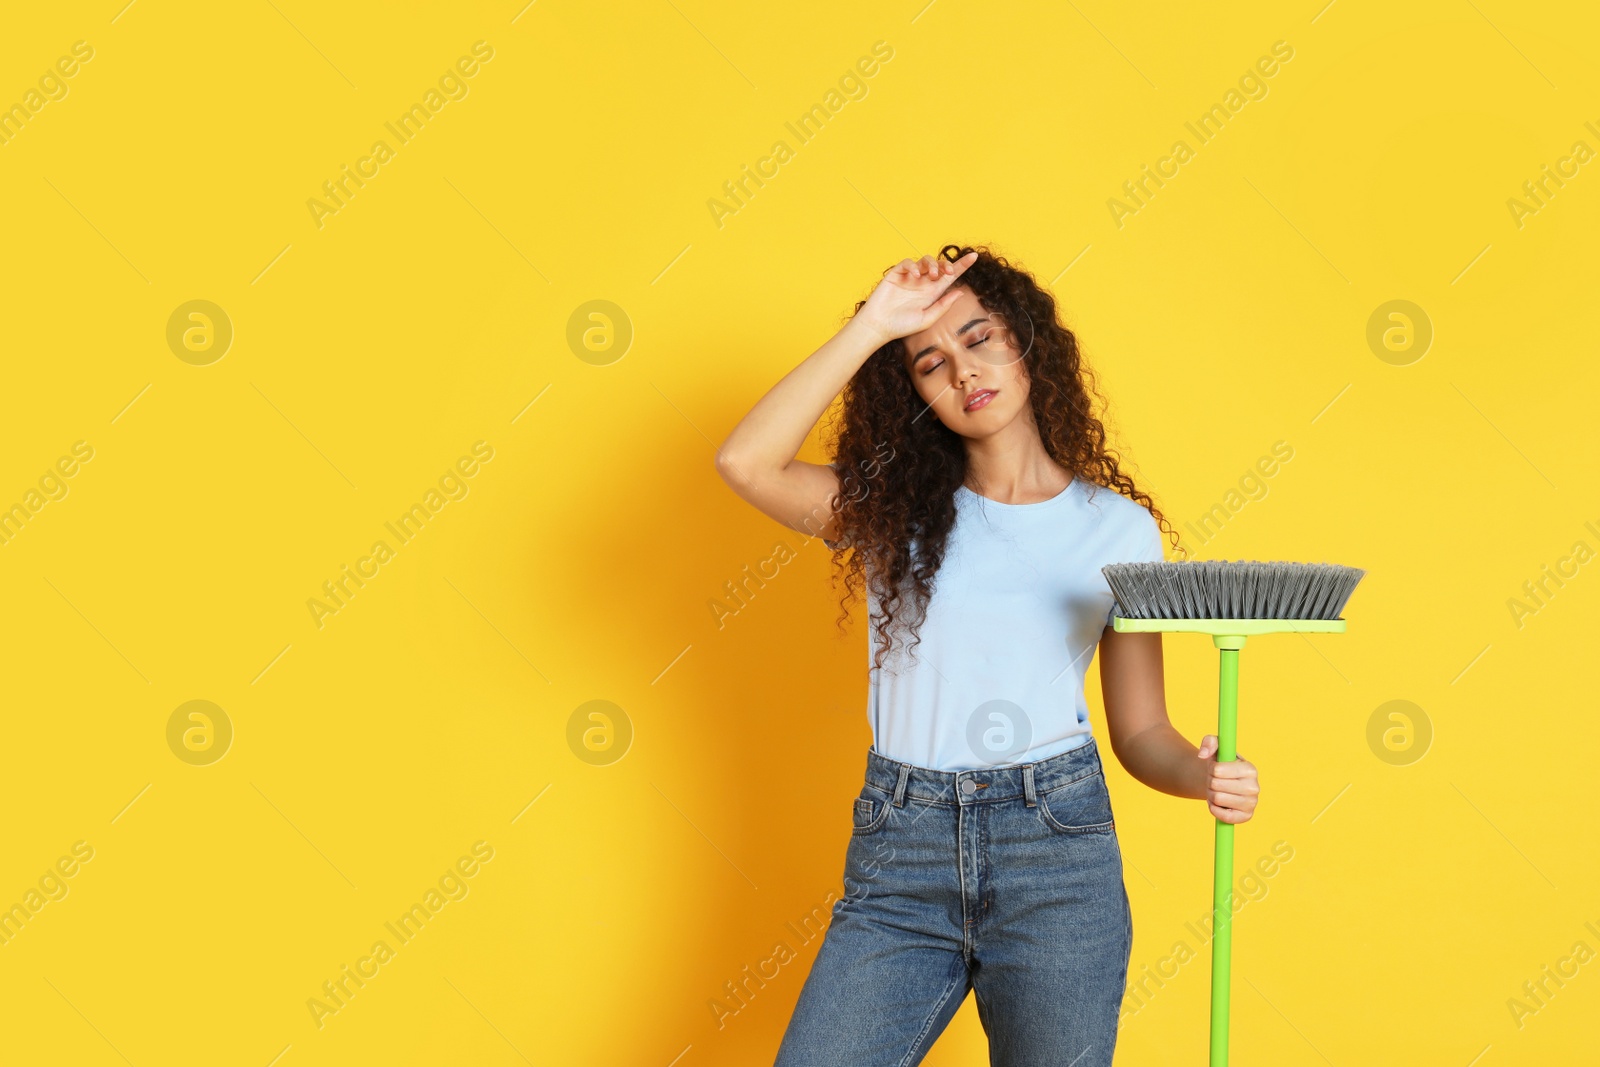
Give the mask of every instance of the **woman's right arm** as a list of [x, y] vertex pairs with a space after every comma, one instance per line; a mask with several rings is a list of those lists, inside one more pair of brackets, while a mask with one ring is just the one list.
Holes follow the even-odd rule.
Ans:
[[839, 536], [836, 513], [841, 482], [832, 466], [802, 462], [795, 457], [818, 421], [866, 359], [883, 344], [932, 325], [956, 297], [948, 288], [976, 257], [975, 252], [954, 263], [926, 255], [919, 261], [905, 260], [889, 271], [858, 312], [836, 334], [774, 385], [736, 425], [716, 453], [716, 471], [739, 496], [787, 528], [832, 539]]

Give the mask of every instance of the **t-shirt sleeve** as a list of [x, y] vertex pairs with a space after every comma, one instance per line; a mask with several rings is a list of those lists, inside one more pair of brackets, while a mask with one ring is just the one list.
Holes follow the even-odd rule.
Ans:
[[[823, 538], [825, 545], [831, 550], [837, 550], [846, 543], [841, 539], [836, 540], [834, 539]], [[840, 471], [840, 465], [836, 462], [831, 462], [827, 465], [834, 469], [836, 473]]]
[[[1161, 562], [1165, 559], [1164, 551], [1165, 545], [1160, 526], [1148, 509], [1136, 504], [1137, 514], [1130, 533], [1128, 551], [1125, 557], [1110, 562]], [[1114, 598], [1104, 621], [1107, 628], [1112, 625], [1117, 612], [1117, 605]]]

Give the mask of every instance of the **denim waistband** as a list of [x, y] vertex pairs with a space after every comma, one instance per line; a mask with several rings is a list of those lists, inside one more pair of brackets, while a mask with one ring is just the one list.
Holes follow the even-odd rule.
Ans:
[[1094, 737], [1062, 753], [1033, 762], [1008, 766], [957, 771], [944, 771], [907, 764], [885, 756], [868, 746], [865, 782], [893, 795], [895, 807], [903, 807], [907, 797], [929, 802], [965, 805], [1008, 800], [1020, 797], [1032, 808], [1038, 793], [1047, 792], [1103, 770]]

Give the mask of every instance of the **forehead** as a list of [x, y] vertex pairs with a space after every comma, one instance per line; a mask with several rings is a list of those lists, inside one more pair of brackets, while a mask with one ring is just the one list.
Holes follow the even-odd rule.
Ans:
[[955, 288], [957, 295], [949, 307], [932, 326], [905, 337], [906, 357], [908, 361], [930, 346], [940, 344], [964, 325], [975, 319], [985, 319], [990, 315], [972, 291], [958, 284]]

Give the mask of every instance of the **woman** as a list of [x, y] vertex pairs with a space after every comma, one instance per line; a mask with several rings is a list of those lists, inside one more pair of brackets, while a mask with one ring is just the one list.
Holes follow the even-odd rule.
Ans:
[[[718, 472], [741, 497], [785, 526], [822, 536], [839, 558], [849, 551], [848, 586], [869, 577], [869, 718], [874, 732], [846, 856], [845, 887], [778, 1051], [777, 1067], [906, 1067], [919, 1063], [972, 988], [996, 1067], [1110, 1065], [1131, 949], [1131, 919], [1110, 800], [1083, 692], [1084, 672], [1098, 645], [1107, 730], [1113, 752], [1133, 778], [1170, 795], [1205, 800], [1212, 816], [1232, 824], [1250, 819], [1259, 795], [1257, 771], [1246, 759], [1217, 763], [1214, 734], [1195, 748], [1167, 720], [1160, 633], [1116, 633], [1109, 627], [1115, 603], [1099, 569], [1104, 563], [1162, 559], [1163, 516], [1120, 468], [1089, 400], [1095, 386], [1072, 333], [1058, 322], [1054, 300], [1028, 273], [985, 249], [951, 246], [892, 268], [839, 332], [774, 386], [737, 425], [717, 455]], [[796, 452], [842, 389], [843, 425], [829, 466], [798, 461]]]

